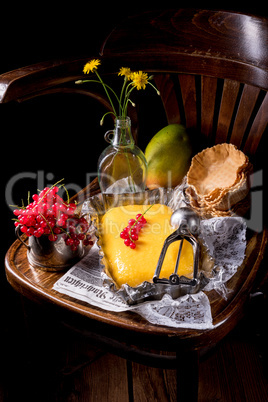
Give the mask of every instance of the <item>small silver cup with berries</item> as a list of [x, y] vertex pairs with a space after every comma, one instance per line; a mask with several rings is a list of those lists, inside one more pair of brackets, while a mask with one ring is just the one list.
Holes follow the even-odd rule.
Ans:
[[94, 244], [94, 234], [90, 220], [87, 216], [80, 216], [75, 204], [68, 201], [64, 201], [58, 194], [59, 187], [53, 186], [50, 188], [46, 188], [39, 193], [32, 196], [34, 201], [27, 206], [16, 209], [13, 212], [16, 217], [15, 222], [17, 237], [27, 249], [27, 257], [29, 262], [32, 267], [48, 271], [60, 271], [69, 268], [86, 255]]
[[32, 267], [48, 271], [61, 271], [69, 268], [86, 255], [90, 250], [94, 242], [91, 239], [85, 246], [81, 241], [75, 250], [72, 250], [65, 242], [65, 235], [63, 234], [58, 235], [57, 239], [53, 242], [49, 241], [48, 236], [41, 236], [39, 239], [34, 236], [29, 237], [27, 244], [20, 235], [17, 228], [16, 230], [17, 236], [27, 249], [27, 257], [29, 262]]

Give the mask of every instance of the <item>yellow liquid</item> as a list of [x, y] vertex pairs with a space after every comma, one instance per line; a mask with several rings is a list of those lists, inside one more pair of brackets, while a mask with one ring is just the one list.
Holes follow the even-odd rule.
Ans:
[[[135, 243], [137, 248], [132, 249], [124, 244], [124, 240], [120, 236], [121, 231], [128, 225], [128, 219], [136, 219], [136, 214], [144, 212], [150, 206], [146, 205], [131, 205], [116, 207], [109, 210], [103, 217], [101, 221], [100, 236], [102, 249], [104, 253], [105, 257], [102, 261], [110, 275], [119, 287], [124, 284], [134, 287], [145, 281], [152, 282], [159, 257], [165, 240], [169, 235], [175, 231], [169, 223], [173, 211], [168, 207], [161, 204], [155, 204], [148, 210], [144, 216], [148, 223], [140, 230], [138, 239]], [[178, 274], [191, 278], [193, 273], [193, 253], [192, 246], [186, 241], [184, 241], [179, 265]], [[169, 245], [164, 261], [160, 275], [161, 278], [168, 278], [174, 271], [180, 243], [180, 240]]]

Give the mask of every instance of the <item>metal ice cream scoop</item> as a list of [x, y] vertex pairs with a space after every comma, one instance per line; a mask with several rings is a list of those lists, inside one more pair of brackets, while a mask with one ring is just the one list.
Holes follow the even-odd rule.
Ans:
[[171, 215], [170, 222], [171, 226], [175, 228], [180, 230], [181, 234], [188, 233], [190, 232], [192, 235], [196, 235], [199, 233], [200, 225], [200, 219], [196, 212], [192, 209], [188, 207], [183, 207], [178, 209]]
[[[200, 218], [190, 207], [183, 207], [175, 211], [170, 218], [170, 223], [176, 230], [170, 235], [166, 239], [163, 246], [158, 262], [153, 279], [154, 283], [159, 283], [175, 285], [181, 284], [195, 286], [197, 283], [197, 277], [199, 261], [199, 244], [196, 235], [198, 234], [200, 227]], [[193, 278], [191, 279], [182, 276], [180, 277], [177, 273], [184, 239], [192, 245], [194, 254], [193, 271]], [[168, 248], [172, 242], [181, 240], [175, 267], [174, 271], [169, 278], [159, 278], [164, 259]]]

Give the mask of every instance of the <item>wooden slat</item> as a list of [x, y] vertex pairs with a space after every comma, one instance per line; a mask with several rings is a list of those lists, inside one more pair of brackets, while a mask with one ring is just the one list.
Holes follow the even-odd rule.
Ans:
[[244, 148], [244, 152], [249, 155], [254, 155], [256, 152], [261, 139], [264, 132], [267, 126], [268, 120], [268, 94], [267, 92], [260, 107], [255, 117], [254, 121], [252, 125], [247, 139]]
[[197, 117], [196, 96], [196, 92], [195, 77], [194, 75], [182, 74], [184, 75], [179, 75], [179, 80], [181, 88], [181, 92], [183, 101], [185, 115], [186, 123], [186, 127], [189, 128], [196, 128], [197, 126]]
[[248, 85], [245, 85], [243, 91], [239, 104], [230, 140], [230, 142], [237, 146], [240, 149], [246, 129], [257, 100], [258, 96], [260, 92], [260, 89], [256, 87]]
[[239, 82], [226, 79], [224, 82], [219, 114], [218, 118], [218, 122], [217, 126], [215, 143], [223, 143], [227, 141], [228, 132], [231, 122], [236, 101], [240, 86]]
[[217, 88], [217, 84], [218, 80], [215, 78], [203, 76], [201, 78], [201, 130], [202, 134], [205, 134], [208, 138], [212, 137], [214, 113], [216, 96]]
[[179, 106], [175, 90], [173, 81], [170, 74], [159, 74], [154, 76], [154, 80], [157, 87], [160, 92], [163, 103], [167, 118], [169, 124], [177, 123], [180, 124], [181, 122], [181, 118], [180, 113]]

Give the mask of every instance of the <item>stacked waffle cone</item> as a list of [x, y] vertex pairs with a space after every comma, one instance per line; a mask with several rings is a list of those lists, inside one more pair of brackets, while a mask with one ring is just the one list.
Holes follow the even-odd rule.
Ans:
[[223, 143], [204, 150], [193, 157], [187, 176], [187, 186], [186, 193], [188, 197], [190, 205], [202, 215], [207, 217], [220, 216], [229, 216], [233, 207], [247, 196], [249, 189], [249, 174], [251, 170], [251, 165], [247, 156], [241, 151], [231, 144]]

